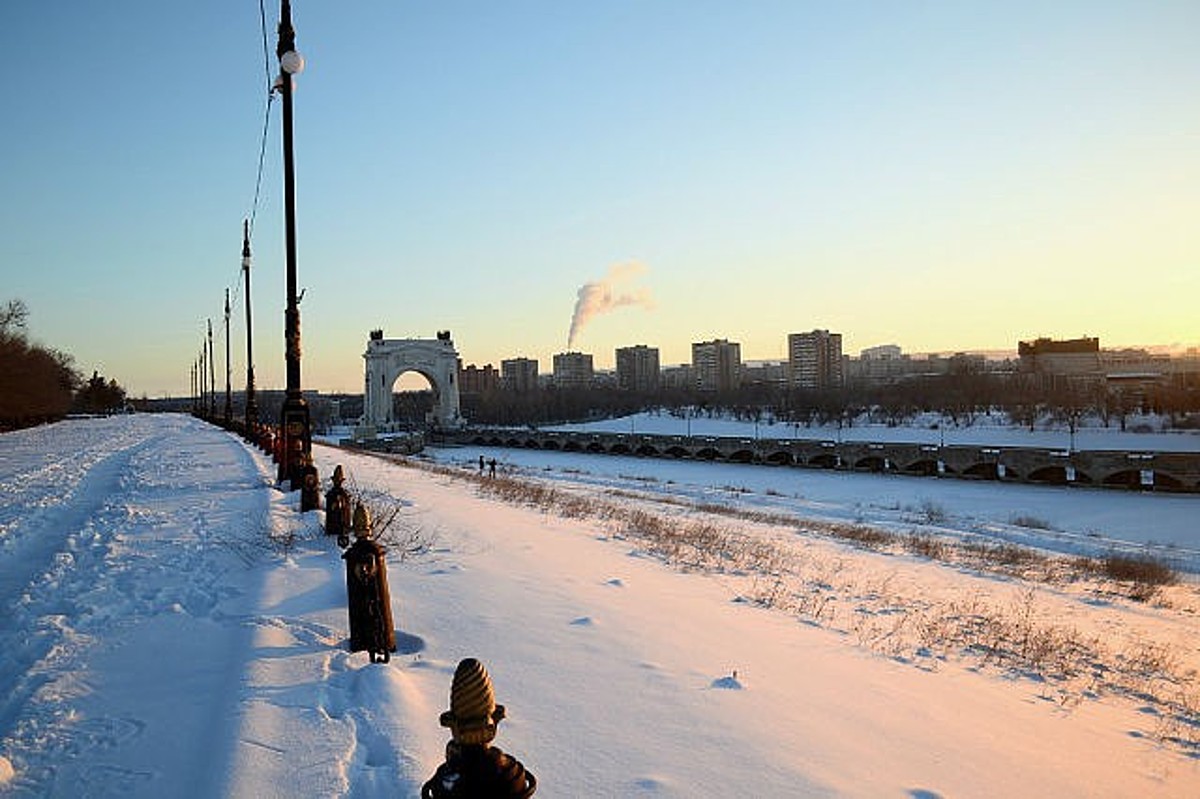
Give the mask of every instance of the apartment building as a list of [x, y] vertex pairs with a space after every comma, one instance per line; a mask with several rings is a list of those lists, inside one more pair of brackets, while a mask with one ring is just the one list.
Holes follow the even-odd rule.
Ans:
[[692, 343], [692, 367], [695, 386], [698, 390], [708, 392], [721, 392], [735, 390], [741, 386], [742, 372], [740, 344], [723, 339], [717, 339], [712, 341]]
[[575, 352], [566, 352], [553, 355], [553, 383], [558, 388], [590, 388], [593, 383], [594, 372], [593, 365], [593, 355]]
[[654, 392], [660, 387], [660, 367], [659, 350], [645, 345], [616, 348], [615, 353], [617, 387], [622, 390], [641, 392]]
[[794, 388], [817, 389], [837, 388], [844, 384], [844, 375], [842, 351], [842, 337], [840, 333], [832, 333], [827, 330], [814, 330], [807, 333], [788, 334], [788, 383]]
[[501, 360], [501, 384], [506, 391], [525, 392], [536, 390], [539, 384], [538, 360], [523, 357]]

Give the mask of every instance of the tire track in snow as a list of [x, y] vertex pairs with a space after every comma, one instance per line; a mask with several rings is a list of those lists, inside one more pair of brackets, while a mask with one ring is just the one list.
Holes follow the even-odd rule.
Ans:
[[[118, 639], [135, 648], [162, 638], [163, 630], [195, 629], [210, 645], [201, 654], [194, 645], [160, 656], [158, 672], [144, 685], [159, 693], [176, 678], [189, 679], [214, 700], [230, 694], [240, 676], [238, 653], [250, 645], [244, 623], [220, 609], [221, 603], [247, 589], [240, 577], [256, 558], [257, 518], [266, 516], [268, 501], [260, 466], [242, 444], [223, 433], [196, 439], [191, 421], [160, 418], [95, 422], [72, 440], [73, 451], [58, 455], [58, 467], [27, 452], [27, 461], [14, 471], [27, 488], [22, 495], [0, 501], [2, 509], [14, 508], [20, 535], [0, 542], [0, 608], [13, 623], [0, 632], [0, 747], [17, 766], [16, 788], [29, 794], [122, 795], [145, 793], [150, 783], [182, 777], [200, 787], [219, 780], [221, 752], [207, 752], [204, 763], [181, 760], [189, 774], [169, 776], [140, 755], [155, 749], [163, 731], [152, 728], [156, 718], [136, 689], [132, 702], [94, 698], [136, 684], [108, 644]], [[189, 704], [185, 697], [179, 719], [194, 734], [229, 726], [228, 708], [219, 701]], [[225, 652], [215, 668], [194, 655]], [[46, 486], [35, 475], [61, 474], [60, 484]], [[194, 795], [209, 795], [204, 786]]]
[[[8, 622], [0, 633], [0, 710], [0, 737], [9, 734], [22, 706], [51, 676], [36, 665], [49, 656], [62, 655], [61, 647], [70, 634], [65, 620], [77, 616], [72, 591], [62, 589], [66, 581], [82, 585], [95, 582], [94, 572], [104, 564], [103, 551], [112, 533], [100, 519], [120, 483], [121, 477], [136, 454], [150, 444], [145, 441], [95, 462], [66, 501], [26, 519], [21, 525], [21, 534], [6, 542], [8, 551], [0, 561], [0, 608]], [[91, 579], [79, 573], [81, 569], [93, 571]]]

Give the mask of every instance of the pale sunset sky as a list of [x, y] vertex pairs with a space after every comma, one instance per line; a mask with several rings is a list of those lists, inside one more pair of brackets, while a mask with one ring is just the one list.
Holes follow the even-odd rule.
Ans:
[[[618, 345], [655, 345], [665, 365], [689, 360], [691, 342], [723, 337], [740, 342], [744, 359], [784, 358], [787, 333], [823, 328], [841, 332], [846, 353], [893, 342], [908, 352], [1015, 349], [1018, 339], [1094, 335], [1105, 345], [1200, 345], [1200, 4], [1194, 1], [856, 2], [666, 0], [447, 2], [293, 0], [293, 21], [307, 68], [295, 80], [295, 142], [304, 389], [360, 392], [368, 331], [423, 339], [449, 328], [465, 363], [483, 364], [517, 356], [537, 358], [548, 373], [553, 353], [566, 351], [578, 290], [611, 274], [617, 306], [578, 325], [572, 346], [611, 368]], [[232, 330], [234, 386], [244, 386], [245, 350], [240, 265], [242, 219], [255, 212], [252, 279], [256, 372], [260, 388], [282, 388], [284, 278], [280, 104], [271, 107], [260, 201], [253, 203], [268, 84], [258, 1], [69, 0], [53, 3], [6, 1], [0, 9], [0, 301], [25, 300], [32, 339], [73, 354], [81, 371], [115, 378], [135, 395], [186, 394], [207, 319], [213, 319], [218, 374], [224, 373], [223, 300], [226, 286], [235, 291]], [[274, 78], [278, 1], [266, 0], [270, 77]]]

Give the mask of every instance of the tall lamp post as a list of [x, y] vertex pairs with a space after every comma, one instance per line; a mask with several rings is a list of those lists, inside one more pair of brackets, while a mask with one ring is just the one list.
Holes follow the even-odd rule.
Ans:
[[230, 310], [229, 289], [225, 288], [224, 320], [225, 328], [225, 339], [226, 373], [224, 415], [224, 424], [227, 429], [231, 428], [232, 422], [231, 364], [230, 349]]
[[203, 384], [203, 347], [201, 353], [196, 361], [197, 379], [196, 383], [197, 391], [196, 415], [203, 418], [204, 389]]
[[213, 338], [211, 318], [207, 319], [207, 362], [209, 370], [208, 380], [209, 394], [209, 400], [207, 412], [209, 421], [215, 419], [216, 412], [215, 387], [215, 360], [213, 356]]
[[282, 130], [283, 148], [287, 302], [285, 313], [286, 393], [281, 415], [283, 447], [279, 478], [290, 480], [292, 491], [301, 488], [305, 468], [311, 463], [311, 423], [309, 409], [301, 393], [301, 339], [297, 289], [294, 164], [293, 151], [293, 110], [292, 106], [293, 76], [300, 73], [304, 66], [303, 58], [295, 49], [295, 33], [292, 26], [289, 0], [281, 0], [281, 15], [278, 30], [277, 54], [281, 68], [276, 87], [280, 93], [282, 104]]
[[206, 374], [205, 351], [204, 341], [202, 335], [202, 345], [200, 354], [197, 363], [199, 374], [198, 385], [198, 402], [197, 413], [203, 419], [206, 415]]
[[244, 276], [244, 297], [246, 324], [246, 362], [247, 366], [245, 400], [245, 427], [247, 436], [255, 436], [257, 426], [257, 408], [255, 394], [255, 384], [253, 360], [250, 278], [251, 255], [248, 230], [248, 220], [244, 220], [243, 226], [242, 269]]

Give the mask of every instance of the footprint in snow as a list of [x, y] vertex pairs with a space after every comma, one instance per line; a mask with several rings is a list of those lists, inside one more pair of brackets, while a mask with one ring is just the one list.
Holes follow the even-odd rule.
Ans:
[[613, 578], [606, 581], [605, 584], [606, 585], [614, 587], [624, 587], [624, 582], [619, 578]]
[[395, 654], [402, 655], [414, 655], [423, 651], [426, 645], [424, 639], [416, 635], [411, 634], [396, 630], [396, 642], [397, 646]]
[[583, 616], [575, 619], [570, 622], [571, 626], [587, 627], [594, 626], [595, 622], [590, 616]]
[[709, 688], [729, 690], [745, 690], [745, 684], [738, 678], [736, 670], [732, 675], [728, 675], [720, 678], [714, 679]]
[[454, 675], [458, 664], [445, 661], [428, 658], [424, 658], [419, 655], [409, 665], [410, 668], [421, 669], [428, 669], [437, 671], [447, 675]]
[[657, 777], [649, 776], [634, 779], [633, 785], [634, 791], [640, 794], [657, 794], [668, 790], [669, 786], [666, 780]]

